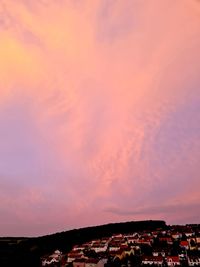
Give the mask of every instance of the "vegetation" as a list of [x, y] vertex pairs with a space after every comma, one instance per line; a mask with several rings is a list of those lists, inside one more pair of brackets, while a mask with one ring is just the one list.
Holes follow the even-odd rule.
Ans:
[[59, 249], [65, 253], [71, 250], [73, 246], [77, 244], [81, 244], [94, 239], [110, 236], [116, 233], [128, 233], [136, 231], [150, 230], [154, 230], [159, 228], [164, 229], [167, 227], [164, 221], [151, 221], [140, 221], [110, 224], [99, 226], [90, 227], [72, 230], [45, 236], [34, 238], [0, 238], [0, 266], [5, 267], [12, 266], [31, 267], [35, 267], [40, 266], [40, 257], [46, 254], [52, 253], [55, 249]]

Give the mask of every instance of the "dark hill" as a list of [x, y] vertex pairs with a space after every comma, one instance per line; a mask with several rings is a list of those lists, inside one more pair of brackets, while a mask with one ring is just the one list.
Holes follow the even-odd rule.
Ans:
[[115, 223], [72, 230], [53, 234], [35, 238], [0, 238], [0, 266], [4, 267], [11, 266], [24, 266], [35, 267], [39, 266], [40, 257], [45, 254], [52, 253], [55, 249], [59, 249], [65, 253], [71, 250], [75, 244], [80, 244], [84, 243], [93, 239], [110, 236], [115, 233], [128, 233], [136, 231], [150, 230], [154, 230], [158, 228], [166, 229], [166, 223], [163, 221], [157, 221], [150, 220], [148, 221], [136, 221], [120, 223]]

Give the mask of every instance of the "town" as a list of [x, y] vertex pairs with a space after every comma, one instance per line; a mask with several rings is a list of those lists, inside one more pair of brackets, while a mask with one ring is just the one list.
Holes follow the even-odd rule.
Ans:
[[200, 225], [193, 224], [191, 225], [178, 225], [168, 226], [164, 229], [159, 228], [152, 231], [139, 231], [127, 234], [117, 233], [107, 237], [103, 237], [99, 239], [92, 240], [86, 243], [75, 245], [68, 253], [56, 249], [52, 254], [41, 257], [41, 266], [64, 267], [122, 267], [157, 266], [167, 266], [171, 267], [176, 266], [200, 266]]

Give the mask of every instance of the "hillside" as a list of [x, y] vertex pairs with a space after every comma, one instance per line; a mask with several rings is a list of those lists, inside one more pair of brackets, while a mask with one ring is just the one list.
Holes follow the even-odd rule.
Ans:
[[159, 228], [166, 228], [166, 223], [163, 221], [155, 221], [152, 220], [148, 221], [136, 221], [120, 223], [116, 223], [103, 225], [71, 230], [44, 236], [35, 238], [0, 238], [0, 266], [4, 267], [11, 266], [24, 266], [35, 267], [40, 266], [40, 256], [50, 253], [55, 249], [59, 249], [64, 252], [68, 252], [75, 244], [80, 244], [88, 241], [92, 239], [109, 236], [115, 233], [127, 233], [135, 231], [149, 230], [153, 230]]

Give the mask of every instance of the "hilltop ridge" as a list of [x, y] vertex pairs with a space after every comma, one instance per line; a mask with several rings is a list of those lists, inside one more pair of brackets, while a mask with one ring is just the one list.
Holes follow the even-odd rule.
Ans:
[[89, 241], [90, 239], [104, 237], [116, 233], [128, 233], [132, 231], [153, 230], [159, 228], [167, 228], [165, 221], [159, 220], [148, 220], [146, 221], [135, 221], [116, 223], [111, 223], [103, 225], [87, 227], [83, 228], [70, 230], [43, 236], [39, 237], [29, 238], [13, 238], [11, 237], [9, 242], [9, 238], [0, 238], [0, 244], [1, 248], [0, 257], [0, 262], [4, 264], [1, 266], [13, 266], [13, 264], [20, 266], [27, 266], [27, 262], [29, 262], [29, 267], [34, 266], [40, 266], [40, 257], [46, 253], [50, 253], [56, 249], [59, 249], [67, 253], [75, 244], [80, 244]]

